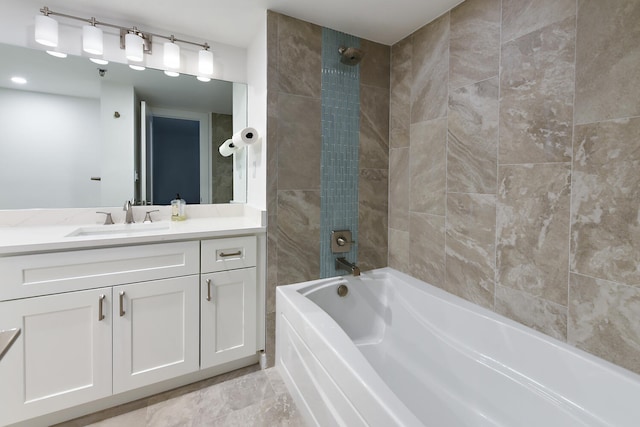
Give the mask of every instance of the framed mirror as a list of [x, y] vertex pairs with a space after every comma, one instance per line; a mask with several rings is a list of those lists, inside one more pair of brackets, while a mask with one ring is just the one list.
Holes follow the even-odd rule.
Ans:
[[[148, 69], [136, 72], [124, 64], [97, 65], [82, 57], [55, 58], [39, 50], [0, 44], [0, 166], [0, 209], [65, 208], [120, 206], [126, 200], [135, 200], [137, 204], [167, 204], [177, 193], [189, 203], [242, 203], [246, 201], [246, 158], [240, 155], [224, 158], [218, 152], [218, 147], [233, 134], [246, 126], [246, 85], [222, 81], [201, 82], [191, 75], [168, 77], [161, 70]], [[23, 77], [27, 83], [12, 82], [12, 77]]]

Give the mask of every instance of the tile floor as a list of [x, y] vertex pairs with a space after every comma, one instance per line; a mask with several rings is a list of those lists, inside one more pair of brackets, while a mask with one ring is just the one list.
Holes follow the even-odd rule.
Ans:
[[278, 372], [273, 368], [261, 370], [255, 365], [143, 399], [60, 424], [55, 427], [78, 427], [82, 426], [101, 427], [121, 427], [146, 426], [151, 427], [200, 426], [251, 427], [304, 427], [306, 424], [297, 410]]

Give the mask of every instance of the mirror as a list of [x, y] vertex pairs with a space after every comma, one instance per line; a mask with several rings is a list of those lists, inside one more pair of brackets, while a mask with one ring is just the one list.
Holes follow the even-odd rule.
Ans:
[[[97, 65], [82, 57], [55, 58], [39, 50], [0, 44], [0, 144], [0, 209], [105, 207], [122, 205], [125, 200], [133, 199], [139, 204], [167, 204], [177, 193], [189, 203], [242, 203], [246, 201], [246, 158], [244, 153], [225, 158], [218, 153], [218, 146], [246, 125], [246, 85], [222, 81], [201, 82], [191, 75], [169, 77], [159, 70], [134, 71], [125, 64], [113, 63]], [[10, 79], [15, 76], [25, 77], [27, 84], [15, 84]]]

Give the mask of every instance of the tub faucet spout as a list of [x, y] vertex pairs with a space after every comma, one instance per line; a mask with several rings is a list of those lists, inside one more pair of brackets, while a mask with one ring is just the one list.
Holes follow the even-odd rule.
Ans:
[[345, 270], [352, 274], [354, 275], [352, 276], [359, 276], [360, 274], [360, 268], [354, 263], [352, 263], [348, 261], [344, 257], [340, 257], [335, 260], [335, 266], [336, 270]]

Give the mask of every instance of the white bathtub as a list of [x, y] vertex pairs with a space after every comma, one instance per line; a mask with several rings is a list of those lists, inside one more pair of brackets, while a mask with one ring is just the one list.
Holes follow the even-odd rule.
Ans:
[[[393, 426], [474, 427], [495, 426], [514, 427], [587, 426], [640, 427], [640, 376], [627, 371], [392, 269], [385, 268], [354, 277], [325, 279], [277, 288], [276, 364], [299, 409], [311, 426]], [[349, 288], [348, 296], [340, 297], [336, 289], [342, 283]]]

